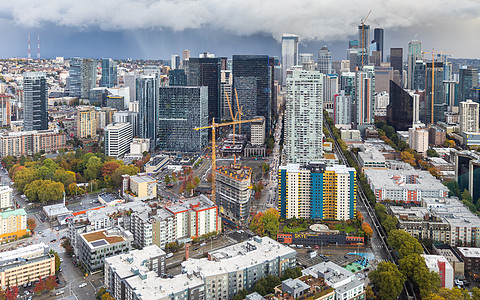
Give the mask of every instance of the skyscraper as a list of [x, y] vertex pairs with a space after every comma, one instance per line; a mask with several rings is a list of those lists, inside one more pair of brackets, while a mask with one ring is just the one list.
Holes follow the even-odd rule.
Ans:
[[[366, 65], [370, 64], [369, 63], [369, 57], [370, 35], [370, 25], [363, 24], [358, 26], [359, 32], [359, 46], [360, 62], [359, 66]], [[362, 59], [363, 56], [363, 61]]]
[[418, 61], [418, 59], [415, 63], [414, 67], [413, 80], [413, 90], [424, 90], [425, 88], [425, 83], [426, 63], [423, 61]]
[[[265, 55], [233, 55], [233, 66], [232, 70], [233, 76], [233, 86], [236, 90], [238, 94], [239, 104], [242, 108], [242, 119], [251, 119], [257, 116], [261, 116], [265, 117], [267, 134], [270, 130], [272, 125], [272, 112], [271, 108], [272, 102], [272, 66], [269, 57]], [[250, 134], [250, 127], [248, 123], [241, 125], [242, 133], [246, 134]]]
[[180, 68], [180, 57], [177, 55], [171, 55], [171, 69], [174, 70]]
[[293, 34], [283, 34], [282, 39], [282, 81], [283, 79], [282, 85], [286, 85], [286, 70], [298, 64], [298, 36]]
[[324, 90], [323, 97], [323, 101], [324, 109], [325, 109], [330, 112], [333, 112], [334, 100], [335, 97], [338, 93], [338, 75], [336, 74], [326, 74], [324, 77], [323, 92]]
[[[443, 77], [443, 62], [434, 62], [434, 72], [433, 76], [434, 78], [432, 87], [432, 63], [426, 63], [426, 76], [425, 99], [425, 115], [426, 119], [424, 120], [425, 124], [433, 124], [439, 121], [444, 121], [445, 117], [444, 113], [446, 110], [446, 106], [444, 94]], [[433, 109], [433, 120], [432, 117], [432, 107]], [[433, 107], [432, 104], [432, 97], [433, 99]], [[433, 95], [432, 93], [432, 89], [433, 87]]]
[[460, 134], [467, 132], [472, 133], [479, 132], [479, 103], [474, 102], [471, 100], [467, 100], [460, 103], [459, 107], [460, 123]]
[[106, 87], [110, 88], [115, 86], [117, 83], [117, 65], [115, 61], [114, 61], [110, 58], [103, 58], [102, 61], [102, 70], [101, 87]]
[[414, 118], [414, 104], [413, 97], [408, 93], [400, 86], [394, 82], [395, 81], [390, 80], [390, 102], [387, 107], [387, 120], [388, 124], [394, 127], [398, 131], [405, 131], [412, 127], [413, 122]]
[[408, 47], [407, 69], [407, 89], [414, 89], [414, 76], [415, 66], [417, 61], [422, 60], [421, 43], [420, 41], [414, 40], [409, 42]]
[[468, 99], [472, 99], [472, 88], [478, 86], [478, 69], [469, 66], [459, 69], [459, 74], [458, 97], [459, 102], [465, 101]]
[[384, 52], [384, 29], [382, 28], [375, 28], [374, 31], [374, 40], [377, 45], [377, 51], [380, 51], [380, 58], [381, 62], [383, 62]]
[[184, 69], [174, 69], [176, 70], [171, 70], [168, 72], [169, 86], [186, 86], [187, 84], [187, 78]]
[[140, 137], [150, 139], [150, 146], [152, 150], [157, 146], [158, 126], [158, 91], [159, 85], [157, 76], [154, 74], [152, 75], [143, 75], [136, 78], [136, 98], [139, 103], [139, 123]]
[[48, 112], [47, 108], [48, 100], [48, 88], [46, 80], [46, 74], [43, 72], [26, 72], [23, 79], [24, 89], [24, 131], [39, 130], [48, 130]]
[[319, 50], [318, 55], [318, 63], [317, 67], [319, 71], [323, 74], [332, 74], [332, 57], [331, 53], [328, 49], [327, 46], [324, 46]]
[[124, 86], [129, 88], [130, 100], [130, 102], [135, 102], [136, 100], [136, 80], [137, 74], [133, 73], [128, 73], [130, 74], [125, 74], [124, 79]]
[[375, 71], [373, 66], [364, 66], [361, 71], [356, 72], [355, 83], [355, 103], [356, 107], [355, 112], [355, 126], [370, 125], [374, 123], [374, 101], [375, 79]]
[[390, 60], [391, 66], [393, 69], [394, 70], [398, 70], [401, 75], [403, 71], [403, 48], [391, 48], [390, 51]]
[[323, 93], [324, 75], [318, 71], [308, 71], [297, 69], [292, 69], [287, 72], [287, 93], [285, 117], [285, 150], [287, 163], [294, 163], [303, 164], [321, 159], [323, 154], [322, 142], [323, 132]]
[[220, 121], [220, 98], [221, 100], [220, 91], [221, 67], [221, 62], [220, 58], [196, 58], [190, 57], [186, 65], [185, 69], [187, 77], [187, 86], [208, 86], [208, 116], [209, 120], [215, 119]]
[[97, 69], [97, 61], [93, 59], [85, 59], [85, 57], [82, 61], [81, 70], [81, 98], [84, 99], [89, 99], [90, 97], [90, 90], [96, 87]]
[[351, 116], [352, 98], [350, 95], [346, 95], [344, 90], [342, 90], [340, 94], [335, 96], [334, 105], [334, 111], [333, 115], [334, 121], [335, 124], [339, 124], [350, 125], [351, 123]]
[[188, 49], [184, 49], [186, 50], [183, 50], [182, 55], [182, 60], [184, 61], [190, 58], [190, 51]]
[[80, 98], [81, 96], [81, 74], [82, 62], [82, 58], [76, 57], [71, 59], [70, 58], [69, 65], [70, 65], [69, 70], [68, 93], [70, 97], [76, 97]]
[[236, 100], [232, 98], [233, 80], [232, 72], [228, 70], [222, 70], [221, 73], [221, 120], [230, 120], [232, 119], [227, 98], [227, 95], [230, 101], [230, 105], [232, 105], [232, 110], [235, 105]]
[[195, 127], [202, 127], [208, 125], [208, 87], [174, 86], [176, 87], [159, 87], [159, 94], [158, 125], [158, 146], [161, 151], [201, 152], [208, 145], [208, 130], [194, 130]]

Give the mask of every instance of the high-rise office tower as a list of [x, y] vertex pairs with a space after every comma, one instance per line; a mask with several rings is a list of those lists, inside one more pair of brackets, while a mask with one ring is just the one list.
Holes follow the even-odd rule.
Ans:
[[296, 66], [298, 63], [298, 36], [293, 34], [283, 34], [282, 39], [282, 85], [286, 85], [286, 71], [293, 66]]
[[304, 64], [309, 63], [315, 60], [312, 53], [300, 53], [299, 56], [299, 64], [303, 65]]
[[187, 75], [187, 86], [208, 86], [208, 113], [209, 121], [213, 119], [220, 120], [220, 98], [221, 100], [220, 91], [221, 67], [221, 62], [220, 58], [195, 58], [191, 57], [186, 64], [185, 70]]
[[[369, 63], [369, 56], [370, 36], [370, 25], [363, 24], [358, 26], [359, 32], [359, 41], [360, 67], [361, 67], [363, 62], [363, 65], [368, 65]], [[363, 56], [363, 61], [362, 59]]]
[[415, 66], [417, 61], [422, 60], [421, 43], [420, 41], [414, 40], [409, 42], [408, 47], [407, 68], [407, 89], [414, 89], [414, 76]]
[[337, 124], [350, 125], [351, 123], [351, 116], [352, 98], [350, 95], [346, 95], [344, 90], [342, 90], [340, 94], [335, 96], [334, 105], [334, 114], [333, 112], [334, 123]]
[[[426, 76], [425, 99], [425, 115], [426, 119], [424, 120], [425, 124], [433, 124], [439, 121], [444, 121], [445, 119], [446, 104], [445, 102], [443, 80], [443, 62], [435, 62], [434, 65], [433, 84], [432, 88], [432, 63], [426, 63]], [[433, 109], [433, 120], [432, 117], [432, 107]], [[433, 107], [431, 106], [433, 101]]]
[[390, 81], [390, 101], [387, 107], [387, 120], [388, 124], [394, 127], [398, 131], [405, 131], [412, 127], [413, 122], [414, 118], [414, 104], [413, 97], [400, 86], [393, 81]]
[[130, 74], [125, 74], [124, 79], [124, 86], [129, 88], [130, 100], [130, 102], [135, 102], [136, 100], [136, 80], [137, 74], [133, 73], [128, 73]]
[[180, 68], [180, 57], [177, 55], [171, 55], [171, 69], [174, 70]]
[[169, 82], [168, 81], [169, 86], [186, 86], [187, 84], [187, 77], [184, 69], [174, 69], [176, 70], [171, 70], [168, 72], [168, 76]]
[[355, 126], [364, 125], [370, 125], [374, 123], [374, 101], [375, 79], [375, 71], [373, 66], [364, 66], [362, 71], [356, 71], [355, 84], [355, 103], [356, 107], [355, 112]]
[[478, 86], [478, 68], [474, 68], [470, 67], [464, 67], [459, 69], [459, 74], [458, 97], [459, 102], [465, 101], [468, 99], [472, 99], [472, 88]]
[[280, 216], [286, 219], [297, 218], [347, 220], [355, 218], [356, 214], [356, 172], [354, 168], [350, 168], [343, 165], [337, 165], [330, 167], [320, 163], [313, 163], [303, 166], [296, 164], [290, 164], [279, 168], [278, 184], [279, 196], [278, 206], [280, 211]]
[[97, 61], [92, 59], [85, 59], [85, 57], [82, 61], [81, 70], [81, 98], [84, 99], [89, 99], [90, 97], [90, 90], [96, 87], [97, 69]]
[[377, 46], [377, 51], [380, 51], [380, 62], [383, 62], [384, 44], [384, 29], [382, 28], [375, 28], [374, 31], [374, 40]]
[[416, 60], [413, 72], [413, 90], [424, 90], [425, 88], [425, 82], [426, 64], [424, 61], [418, 60]]
[[332, 74], [332, 57], [331, 53], [328, 49], [327, 46], [324, 46], [319, 50], [318, 55], [318, 60], [317, 69], [323, 74]]
[[350, 95], [354, 100], [355, 98], [355, 87], [356, 85], [355, 80], [355, 76], [356, 76], [355, 72], [343, 72], [340, 78], [340, 86], [341, 90], [345, 91], [345, 95]]
[[176, 86], [174, 87], [159, 87], [159, 94], [158, 125], [158, 146], [160, 150], [165, 151], [194, 152], [200, 152], [208, 146], [208, 130], [194, 130], [195, 127], [202, 127], [208, 125], [208, 88], [204, 86], [200, 87], [184, 86]]
[[324, 90], [323, 97], [323, 103], [324, 109], [325, 109], [330, 112], [333, 112], [334, 101], [335, 97], [338, 93], [338, 75], [336, 74], [328, 74], [324, 76], [323, 92]]
[[470, 99], [465, 101], [460, 102], [459, 108], [460, 122], [460, 134], [465, 133], [463, 132], [475, 133], [479, 132], [479, 103], [474, 102]]
[[[358, 48], [350, 48], [348, 49], [347, 50], [347, 59], [348, 59], [350, 63], [349, 67], [351, 72], [353, 72], [355, 71], [357, 66], [360, 66], [361, 69], [361, 56]], [[360, 60], [360, 64], [358, 64], [359, 58]]]
[[130, 148], [130, 144], [133, 139], [133, 133], [132, 124], [128, 123], [113, 123], [108, 125], [104, 128], [105, 140], [105, 155], [113, 157], [118, 157], [123, 155], [129, 152]]
[[46, 74], [43, 72], [26, 72], [23, 79], [24, 89], [24, 131], [41, 130], [48, 130], [48, 112], [47, 108], [48, 100], [48, 88], [46, 80]]
[[287, 163], [294, 163], [303, 164], [321, 159], [323, 154], [322, 142], [323, 132], [323, 93], [324, 75], [318, 71], [308, 71], [297, 69], [292, 69], [287, 72], [287, 93], [285, 117], [285, 145], [286, 159]]
[[69, 70], [68, 92], [69, 96], [72, 97], [76, 97], [80, 98], [81, 96], [81, 88], [82, 84], [81, 75], [82, 62], [82, 58], [75, 57], [75, 58], [70, 59], [69, 64], [70, 65]]
[[188, 49], [184, 49], [186, 50], [183, 50], [182, 55], [182, 60], [184, 61], [190, 58], [190, 51]]
[[393, 69], [394, 70], [398, 70], [401, 75], [403, 71], [403, 48], [391, 48], [390, 51], [390, 60], [391, 66]]
[[101, 87], [106, 87], [110, 88], [115, 86], [117, 83], [117, 65], [115, 61], [110, 58], [103, 58], [102, 61], [102, 70]]
[[139, 103], [139, 123], [140, 137], [150, 139], [150, 146], [152, 150], [157, 146], [158, 126], [158, 90], [159, 86], [158, 77], [154, 74], [150, 75], [144, 75], [136, 77], [136, 99]]
[[[232, 70], [233, 76], [233, 88], [237, 91], [239, 102], [239, 106], [243, 107], [242, 112], [242, 119], [251, 119], [258, 116], [265, 116], [267, 133], [270, 132], [272, 124], [272, 78], [273, 74], [272, 67], [272, 62], [267, 55], [233, 55], [233, 66]], [[242, 124], [241, 129], [243, 134], [250, 134], [250, 125], [248, 124]], [[238, 111], [235, 109], [234, 114]]]
[[236, 104], [236, 100], [232, 98], [233, 82], [233, 76], [231, 71], [227, 70], [222, 70], [221, 73], [221, 120], [230, 120], [232, 119], [227, 98], [227, 96], [230, 101], [230, 105], [232, 105], [232, 111]]
[[444, 90], [445, 102], [449, 107], [449, 111], [451, 111], [451, 107], [458, 106], [458, 91], [457, 93], [458, 86], [458, 82], [454, 81], [445, 81], [443, 82], [444, 86]]

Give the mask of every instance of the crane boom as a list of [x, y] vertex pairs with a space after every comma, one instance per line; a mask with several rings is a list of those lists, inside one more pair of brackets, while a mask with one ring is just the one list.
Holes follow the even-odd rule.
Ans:
[[264, 119], [260, 118], [254, 118], [256, 119], [251, 119], [247, 120], [237, 121], [221, 123], [212, 123], [211, 125], [200, 127], [195, 127], [194, 130], [198, 130], [196, 131], [203, 129], [215, 128], [233, 125], [236, 124], [250, 123], [251, 122], [260, 121]]

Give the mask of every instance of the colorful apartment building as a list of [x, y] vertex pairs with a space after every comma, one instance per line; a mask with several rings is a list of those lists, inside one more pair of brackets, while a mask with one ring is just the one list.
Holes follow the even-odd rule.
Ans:
[[143, 200], [152, 199], [156, 198], [157, 194], [157, 183], [158, 181], [154, 178], [144, 173], [140, 173], [132, 176], [128, 175], [122, 175], [123, 179], [123, 197], [133, 201], [134, 200]]
[[8, 209], [0, 213], [0, 242], [10, 241], [21, 237], [27, 235], [27, 212], [23, 209]]

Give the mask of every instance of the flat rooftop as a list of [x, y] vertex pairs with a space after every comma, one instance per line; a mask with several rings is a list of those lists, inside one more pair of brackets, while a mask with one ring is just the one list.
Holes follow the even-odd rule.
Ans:
[[0, 264], [5, 262], [8, 261], [15, 260], [19, 258], [32, 258], [37, 256], [41, 256], [48, 253], [49, 248], [45, 243], [41, 242], [41, 243], [31, 245], [23, 247], [20, 247], [14, 250], [4, 252], [0, 252]]
[[127, 240], [126, 235], [125, 237], [124, 232], [117, 228], [113, 229], [103, 230], [82, 234], [81, 236], [93, 247], [99, 247], [111, 244], [119, 243]]
[[416, 169], [408, 170], [394, 170], [372, 169], [366, 169], [364, 172], [368, 180], [375, 188], [398, 189], [407, 189], [448, 191], [449, 189], [427, 171], [415, 170]]
[[199, 196], [195, 197], [182, 200], [181, 200], [177, 203], [173, 205], [166, 207], [167, 210], [174, 214], [177, 213], [183, 212], [191, 209], [194, 210], [199, 210], [216, 207], [215, 206], [215, 205], [209, 198], [202, 194]]
[[252, 170], [250, 167], [242, 166], [219, 166], [221, 167], [217, 167], [217, 172], [227, 176], [234, 179], [243, 181], [244, 180], [250, 180], [251, 178]]
[[466, 247], [457, 247], [457, 249], [464, 257], [473, 258], [480, 258], [480, 248]]
[[132, 271], [140, 271], [149, 272], [148, 265], [146, 261], [153, 258], [161, 256], [167, 254], [156, 245], [152, 245], [139, 250], [134, 250], [128, 253], [105, 258], [105, 262], [114, 268], [116, 272], [121, 278], [125, 278], [136, 274]]
[[137, 184], [144, 183], [149, 183], [156, 182], [158, 181], [154, 178], [150, 176], [146, 175], [135, 175], [130, 177], [130, 180], [136, 182]]

